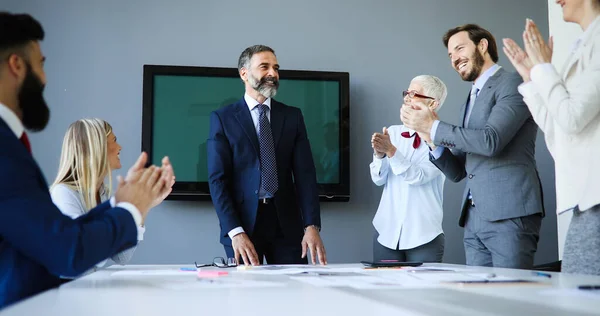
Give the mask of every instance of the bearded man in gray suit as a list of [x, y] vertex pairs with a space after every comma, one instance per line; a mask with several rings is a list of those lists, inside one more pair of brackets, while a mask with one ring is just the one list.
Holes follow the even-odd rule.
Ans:
[[496, 41], [490, 32], [473, 23], [449, 29], [443, 38], [452, 66], [464, 81], [473, 82], [468, 98], [461, 111], [461, 124], [457, 126], [439, 120], [435, 114], [426, 108], [403, 106], [401, 115], [402, 120], [407, 127], [417, 131], [430, 147], [430, 159], [453, 183], [467, 178], [459, 224], [464, 229], [464, 246], [468, 265], [531, 269], [537, 247], [541, 223], [544, 213], [541, 185], [535, 163], [535, 144], [537, 127], [517, 88], [523, 82], [519, 74], [506, 71], [496, 64], [498, 57]]

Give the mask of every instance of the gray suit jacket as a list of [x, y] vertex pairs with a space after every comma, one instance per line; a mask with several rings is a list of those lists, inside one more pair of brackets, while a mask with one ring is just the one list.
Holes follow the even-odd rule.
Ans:
[[[518, 73], [510, 73], [500, 68], [485, 84], [479, 93], [472, 110], [467, 126], [456, 126], [443, 122], [439, 123], [433, 142], [437, 145], [446, 147], [442, 155], [437, 159], [430, 157], [432, 162], [453, 182], [458, 182], [466, 177], [467, 181], [463, 197], [462, 210], [459, 225], [463, 228], [466, 218], [467, 196], [470, 189], [475, 204], [482, 217], [487, 220], [493, 221], [525, 216], [538, 213], [545, 215], [541, 186], [536, 167], [535, 157], [535, 145], [537, 126], [517, 89], [522, 80]], [[461, 110], [461, 119], [465, 117], [466, 103]]]

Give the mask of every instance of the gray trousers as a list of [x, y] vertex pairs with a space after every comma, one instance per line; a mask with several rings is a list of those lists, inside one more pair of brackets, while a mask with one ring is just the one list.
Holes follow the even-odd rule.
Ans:
[[600, 275], [600, 205], [597, 205], [583, 212], [576, 208], [573, 211], [573, 215], [570, 223], [565, 242], [561, 272], [595, 275]]
[[397, 260], [403, 262], [442, 262], [445, 240], [444, 234], [439, 235], [431, 241], [416, 248], [399, 250], [390, 249], [382, 245], [377, 240], [379, 234], [375, 233], [373, 244], [373, 261], [390, 260]]
[[467, 265], [476, 266], [488, 266], [509, 268], [528, 269], [532, 268], [539, 238], [542, 216], [538, 214], [496, 221], [488, 221], [480, 217], [478, 212], [475, 206], [470, 206], [468, 210], [464, 233], [464, 242]]

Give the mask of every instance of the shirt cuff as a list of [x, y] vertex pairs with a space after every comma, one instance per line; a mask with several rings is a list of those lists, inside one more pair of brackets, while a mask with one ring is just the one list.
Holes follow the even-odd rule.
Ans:
[[444, 147], [443, 146], [439, 146], [434, 150], [429, 153], [433, 156], [433, 158], [436, 160], [440, 158], [443, 153], [444, 149]]
[[145, 227], [143, 226], [137, 226], [138, 236], [138, 241], [142, 241], [144, 237], [145, 229]]
[[128, 211], [132, 215], [139, 232], [139, 227], [141, 227], [142, 217], [142, 216], [138, 209], [132, 204], [128, 202], [122, 202], [116, 203], [116, 198], [115, 200], [114, 196], [110, 198], [110, 203], [111, 207], [119, 207], [124, 209]]
[[542, 63], [544, 64], [539, 64], [534, 66], [530, 71], [531, 82], [532, 81], [538, 81], [552, 73], [554, 71], [554, 67], [549, 63]]
[[402, 153], [398, 150], [397, 150], [394, 156], [390, 158], [391, 157], [388, 157], [388, 161], [391, 167], [394, 174], [397, 175], [401, 174], [405, 172], [410, 168], [411, 164]]
[[435, 139], [435, 135], [437, 130], [437, 128], [440, 122], [439, 120], [435, 120], [432, 125], [430, 133], [430, 137], [432, 141]]
[[245, 232], [243, 228], [240, 226], [231, 230], [228, 234], [231, 239], [235, 236], [241, 233], [243, 233]]
[[533, 94], [537, 91], [536, 90], [534, 83], [531, 81], [520, 84], [518, 87], [518, 90], [521, 95], [525, 97]]

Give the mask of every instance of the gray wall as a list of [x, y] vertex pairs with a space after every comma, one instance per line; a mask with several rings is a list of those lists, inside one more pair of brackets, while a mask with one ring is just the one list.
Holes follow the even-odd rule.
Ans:
[[[371, 159], [370, 135], [384, 126], [399, 124], [401, 92], [416, 74], [433, 74], [439, 76], [449, 87], [449, 97], [440, 112], [441, 119], [457, 124], [460, 107], [469, 90], [469, 84], [461, 81], [450, 65], [441, 37], [446, 30], [459, 24], [474, 22], [486, 27], [497, 37], [500, 46], [502, 37], [520, 38], [526, 17], [532, 18], [544, 30], [548, 29], [547, 0], [426, 0], [412, 1], [386, 0], [222, 1], [104, 0], [100, 1], [59, 0], [2, 0], [1, 9], [32, 14], [41, 21], [48, 33], [42, 47], [47, 57], [46, 70], [49, 83], [45, 94], [52, 110], [51, 122], [45, 131], [31, 137], [35, 155], [50, 182], [55, 177], [63, 134], [70, 122], [83, 117], [102, 117], [112, 124], [123, 148], [121, 155], [123, 166], [131, 165], [139, 153], [141, 141], [142, 64], [161, 64], [235, 67], [238, 56], [245, 47], [259, 43], [270, 45], [276, 50], [282, 69], [346, 71], [351, 74], [351, 202], [322, 204], [323, 236], [330, 263], [355, 262], [371, 258], [373, 228], [371, 222], [382, 191], [370, 182], [368, 167]], [[168, 201], [152, 211], [147, 221], [147, 232], [131, 263], [186, 263], [209, 260], [224, 253], [218, 241], [218, 221], [211, 204], [207, 202], [184, 202]], [[543, 182], [548, 215], [544, 221], [536, 262], [541, 263], [557, 260], [557, 247], [553, 164], [541, 136], [538, 140], [537, 155]], [[464, 184], [446, 183], [444, 198], [444, 230], [446, 234], [445, 262], [464, 263], [462, 229], [458, 227], [459, 202]], [[512, 69], [502, 52], [499, 64]]]

